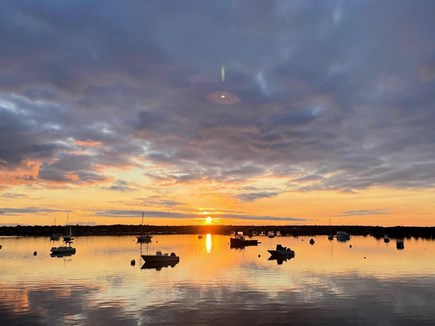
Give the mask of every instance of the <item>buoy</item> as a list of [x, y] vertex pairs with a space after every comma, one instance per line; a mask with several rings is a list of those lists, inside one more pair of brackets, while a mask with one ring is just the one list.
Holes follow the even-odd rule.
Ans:
[[134, 258], [133, 260], [132, 258], [131, 262], [131, 266], [135, 266], [135, 262], [136, 263]]
[[259, 257], [261, 257], [260, 253], [258, 256]]
[[312, 246], [315, 242], [314, 239], [310, 239], [310, 243]]
[[352, 248], [352, 245], [349, 245], [349, 248]]
[[365, 259], [366, 259], [365, 255], [364, 258]]
[[34, 251], [33, 254], [35, 257], [37, 255], [37, 251]]

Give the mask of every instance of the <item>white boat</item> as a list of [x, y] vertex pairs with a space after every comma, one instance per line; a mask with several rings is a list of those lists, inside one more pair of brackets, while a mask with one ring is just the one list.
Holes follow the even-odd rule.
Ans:
[[282, 245], [278, 244], [277, 245], [275, 250], [268, 250], [269, 253], [274, 257], [294, 257], [295, 253], [294, 251], [289, 248], [283, 247]]
[[142, 259], [146, 262], [145, 263], [165, 262], [179, 262], [179, 256], [176, 256], [176, 254], [172, 252], [171, 254], [166, 253], [164, 254], [163, 255], [161, 251], [157, 251], [155, 255], [141, 255]]

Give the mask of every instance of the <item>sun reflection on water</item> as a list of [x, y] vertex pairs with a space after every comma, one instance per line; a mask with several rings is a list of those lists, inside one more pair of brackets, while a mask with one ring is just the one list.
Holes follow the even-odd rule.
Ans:
[[207, 253], [211, 253], [212, 247], [212, 238], [211, 234], [206, 234], [206, 249]]

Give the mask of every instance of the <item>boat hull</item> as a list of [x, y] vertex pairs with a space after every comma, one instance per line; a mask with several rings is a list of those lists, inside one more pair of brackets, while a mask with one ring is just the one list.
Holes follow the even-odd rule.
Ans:
[[179, 258], [178, 256], [162, 255], [141, 255], [142, 259], [146, 262], [144, 263], [177, 263], [179, 262]]
[[257, 246], [258, 244], [258, 240], [248, 240], [244, 239], [230, 238], [230, 246], [233, 248], [242, 248], [246, 246]]
[[137, 236], [137, 242], [142, 243], [150, 243], [152, 238], [152, 236], [148, 235], [139, 235], [141, 236]]
[[76, 249], [72, 247], [54, 247], [52, 248], [51, 249], [51, 253], [55, 255], [61, 255], [74, 254], [76, 253]]
[[288, 258], [293, 257], [295, 256], [295, 252], [291, 250], [268, 250], [268, 251], [273, 257], [277, 257]]

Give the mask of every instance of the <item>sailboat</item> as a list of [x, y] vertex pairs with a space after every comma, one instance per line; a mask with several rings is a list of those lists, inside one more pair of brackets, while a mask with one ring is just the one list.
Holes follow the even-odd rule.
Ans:
[[68, 234], [63, 236], [64, 243], [65, 242], [70, 242], [75, 239], [72, 237], [72, 233], [71, 224], [70, 226], [69, 223], [69, 211], [67, 214], [67, 226], [69, 225], [69, 236]]
[[50, 240], [53, 241], [57, 241], [59, 240], [61, 235], [60, 234], [55, 232], [56, 230], [56, 217], [54, 220], [53, 231], [52, 235], [51, 233]]
[[[53, 247], [51, 249], [51, 256], [54, 257], [59, 257], [70, 256], [76, 253], [76, 249], [70, 245], [74, 242], [71, 240], [75, 239], [72, 236], [71, 225], [69, 225], [69, 235], [64, 235], [63, 238], [64, 244], [63, 246]], [[67, 219], [67, 227], [68, 225], [69, 218], [69, 214], [68, 212]]]
[[[151, 242], [152, 236], [151, 234], [147, 233], [140, 235], [137, 236], [137, 242], [142, 243], [147, 243]], [[144, 212], [142, 212], [142, 228], [143, 230], [143, 226]]]
[[76, 253], [76, 249], [75, 248], [71, 246], [72, 242], [73, 241], [65, 241], [64, 239], [65, 244], [62, 246], [56, 247], [52, 247], [51, 250], [51, 256], [56, 257], [54, 256], [59, 257], [68, 256], [72, 255]]

